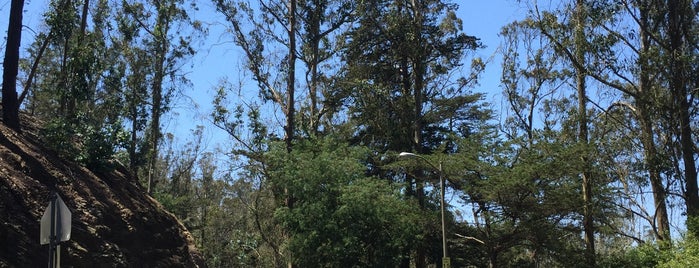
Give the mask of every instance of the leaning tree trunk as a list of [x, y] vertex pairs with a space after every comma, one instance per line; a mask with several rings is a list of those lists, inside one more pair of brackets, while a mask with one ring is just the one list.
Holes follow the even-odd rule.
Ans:
[[2, 95], [2, 103], [3, 121], [5, 125], [15, 130], [20, 130], [18, 95], [16, 89], [16, 81], [18, 72], [19, 54], [19, 49], [21, 41], [22, 19], [22, 12], [24, 4], [24, 0], [12, 0], [11, 4], [7, 38], [7, 44], [4, 57], [3, 68]]

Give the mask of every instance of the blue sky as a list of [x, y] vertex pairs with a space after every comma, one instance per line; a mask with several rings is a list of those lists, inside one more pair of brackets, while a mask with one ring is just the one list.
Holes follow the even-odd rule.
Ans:
[[[474, 0], [456, 1], [460, 7], [457, 14], [463, 21], [463, 29], [466, 34], [477, 36], [486, 47], [475, 52], [473, 56], [489, 61], [478, 85], [473, 91], [488, 93], [486, 101], [496, 106], [500, 105], [501, 94], [499, 86], [500, 72], [500, 56], [496, 53], [500, 45], [499, 31], [504, 25], [523, 16], [525, 10], [514, 0], [492, 0], [486, 1]], [[211, 24], [209, 35], [198, 56], [195, 60], [191, 78], [194, 83], [194, 87], [190, 93], [191, 100], [200, 107], [197, 111], [181, 110], [183, 118], [199, 118], [196, 124], [204, 124], [209, 131], [208, 134], [212, 143], [216, 143], [220, 135], [224, 135], [209, 125], [207, 116], [210, 111], [210, 103], [214, 93], [213, 89], [223, 77], [235, 78], [240, 72], [241, 51], [230, 42], [231, 36], [223, 32], [223, 26], [219, 24]], [[222, 21], [221, 16], [207, 12], [213, 8], [209, 2], [200, 4], [202, 12], [198, 15], [206, 16], [209, 20], [213, 18]], [[178, 129], [187, 128], [185, 120], [176, 120], [170, 127]], [[194, 114], [184, 114], [187, 112], [194, 112]], [[197, 19], [208, 20], [201, 17]]]
[[[194, 15], [196, 19], [204, 21], [209, 27], [209, 36], [199, 45], [197, 55], [192, 59], [191, 69], [187, 70], [188, 76], [193, 83], [193, 87], [185, 91], [183, 97], [178, 100], [173, 113], [164, 120], [164, 131], [174, 133], [179, 142], [186, 142], [191, 129], [195, 129], [197, 125], [203, 125], [205, 129], [205, 140], [208, 144], [208, 149], [212, 149], [225, 139], [225, 134], [217, 130], [210, 124], [208, 115], [211, 110], [211, 103], [216, 85], [223, 79], [235, 79], [241, 72], [241, 51], [231, 43], [231, 36], [224, 32], [223, 18], [214, 12], [213, 4], [209, 1], [199, 1], [200, 11]], [[499, 33], [502, 26], [521, 17], [525, 11], [516, 0], [463, 0], [465, 1], [454, 1], [460, 5], [457, 15], [463, 20], [464, 32], [479, 38], [486, 47], [475, 52], [473, 56], [482, 58], [487, 64], [486, 69], [474, 91], [488, 93], [487, 101], [496, 106], [500, 105], [501, 94], [499, 86], [500, 70], [500, 58], [497, 52], [500, 45]], [[41, 29], [40, 22], [48, 0], [25, 0], [23, 41], [21, 51], [25, 51], [29, 43], [33, 40], [35, 33]], [[0, 28], [5, 38], [10, 4], [10, 0], [0, 0]], [[1, 43], [4, 51], [4, 37]]]

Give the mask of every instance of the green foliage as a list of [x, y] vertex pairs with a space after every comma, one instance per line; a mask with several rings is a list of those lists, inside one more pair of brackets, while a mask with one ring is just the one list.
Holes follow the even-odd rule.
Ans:
[[605, 256], [599, 260], [599, 267], [608, 267], [610, 268], [617, 267], [642, 268], [645, 267], [655, 267], [660, 263], [663, 258], [664, 253], [660, 251], [657, 246], [647, 243], [608, 256]]
[[279, 187], [283, 187], [293, 194], [294, 204], [293, 208], [283, 207], [278, 209], [275, 216], [292, 233], [288, 246], [296, 263], [302, 267], [389, 267], [398, 265], [404, 249], [416, 241], [421, 214], [420, 210], [414, 203], [403, 200], [397, 185], [372, 177], [364, 177], [366, 168], [360, 160], [366, 158], [366, 151], [358, 147], [352, 147], [328, 139], [302, 142], [289, 154], [280, 145], [271, 151], [271, 163], [275, 163], [271, 171], [271, 177]]
[[686, 221], [687, 229], [689, 236], [696, 237], [694, 238], [699, 238], [699, 216], [688, 216]]
[[[456, 154], [443, 157], [444, 169], [463, 201], [473, 207], [473, 226], [460, 226], [464, 236], [471, 237], [458, 244], [456, 250], [467, 252], [476, 249], [481, 250], [480, 259], [454, 259], [455, 264], [481, 266], [485, 264], [513, 266], [529, 264], [550, 267], [570, 267], [583, 262], [581, 229], [577, 222], [582, 214], [578, 169], [583, 163], [580, 156], [592, 149], [572, 142], [558, 131], [533, 130], [517, 139], [504, 140], [495, 132], [480, 132], [458, 141]], [[595, 211], [599, 221], [615, 221], [618, 216], [614, 207], [609, 206], [611, 190], [601, 184], [595, 187], [598, 206]]]
[[193, 195], [185, 194], [174, 194], [163, 191], [156, 191], [152, 196], [161, 203], [165, 209], [173, 213], [179, 217], [179, 218], [186, 226], [191, 228], [193, 225], [190, 219], [185, 216], [196, 210], [195, 200]]
[[422, 226], [421, 219], [429, 217], [420, 211], [417, 204], [403, 200], [398, 189], [390, 185], [386, 181], [375, 178], [366, 178], [343, 187], [340, 194], [339, 206], [332, 216], [338, 226], [339, 232], [344, 237], [336, 244], [332, 254], [341, 257], [336, 264], [348, 264], [352, 267], [388, 267], [395, 266], [400, 260], [401, 255], [416, 239], [421, 232], [418, 226]]
[[679, 242], [673, 249], [671, 254], [667, 258], [660, 262], [657, 267], [662, 268], [676, 268], [691, 267], [695, 267], [699, 266], [699, 241], [696, 237], [688, 236], [684, 240]]
[[59, 118], [54, 120], [49, 121], [42, 130], [40, 134], [46, 145], [57, 152], [63, 157], [81, 164], [94, 171], [102, 171], [113, 168], [110, 162], [114, 157], [117, 150], [122, 145], [125, 140], [125, 134], [119, 122], [98, 124], [86, 120], [81, 124]]
[[641, 268], [646, 267], [673, 268], [696, 267], [699, 262], [699, 241], [691, 236], [687, 236], [682, 240], [676, 243], [671, 248], [661, 249], [660, 245], [649, 243], [645, 243], [614, 254], [601, 259], [599, 263], [600, 267], [620, 267]]

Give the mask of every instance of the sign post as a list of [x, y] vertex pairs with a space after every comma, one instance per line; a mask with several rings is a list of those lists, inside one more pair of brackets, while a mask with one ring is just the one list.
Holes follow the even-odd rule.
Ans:
[[42, 245], [49, 244], [49, 268], [53, 268], [60, 267], [60, 242], [66, 241], [70, 239], [71, 231], [71, 213], [61, 198], [56, 192], [52, 192], [50, 196], [51, 200], [44, 213], [41, 219], [40, 234], [40, 244]]

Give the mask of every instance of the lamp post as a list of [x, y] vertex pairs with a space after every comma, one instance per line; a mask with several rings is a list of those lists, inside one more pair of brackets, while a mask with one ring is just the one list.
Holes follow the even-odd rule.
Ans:
[[444, 184], [445, 184], [441, 160], [437, 167], [431, 162], [422, 156], [417, 154], [406, 152], [401, 152], [398, 157], [414, 157], [420, 159], [424, 161], [433, 168], [437, 170], [439, 174], [440, 188], [440, 200], [441, 220], [442, 242], [443, 251], [442, 268], [450, 268], [450, 260], [447, 253], [446, 231], [445, 228], [445, 188]]

